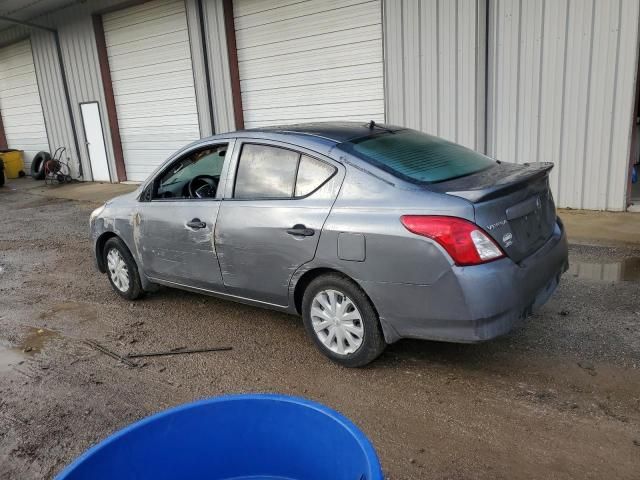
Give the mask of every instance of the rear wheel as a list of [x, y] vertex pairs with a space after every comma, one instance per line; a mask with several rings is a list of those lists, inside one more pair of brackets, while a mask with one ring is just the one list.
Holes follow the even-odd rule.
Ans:
[[304, 293], [302, 305], [302, 312], [305, 329], [322, 353], [338, 364], [348, 367], [361, 367], [375, 360], [384, 350], [386, 346], [377, 314], [370, 300], [357, 284], [339, 274], [328, 274], [317, 278], [310, 283]]
[[142, 296], [143, 292], [136, 264], [128, 249], [121, 239], [114, 237], [106, 242], [103, 250], [104, 258], [104, 264], [106, 267], [106, 272], [112, 287], [119, 295], [130, 300], [134, 300]]

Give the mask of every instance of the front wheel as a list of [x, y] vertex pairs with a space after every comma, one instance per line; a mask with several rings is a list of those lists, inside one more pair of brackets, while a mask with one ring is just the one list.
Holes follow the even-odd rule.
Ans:
[[142, 296], [143, 292], [136, 264], [129, 250], [120, 238], [114, 237], [106, 242], [103, 250], [104, 256], [104, 263], [110, 283], [114, 290], [121, 296], [130, 300], [134, 300]]
[[386, 346], [377, 314], [370, 300], [357, 284], [339, 274], [328, 274], [317, 278], [311, 282], [305, 291], [302, 304], [302, 313], [305, 329], [322, 353], [335, 362], [346, 367], [361, 367], [375, 360], [384, 350]]

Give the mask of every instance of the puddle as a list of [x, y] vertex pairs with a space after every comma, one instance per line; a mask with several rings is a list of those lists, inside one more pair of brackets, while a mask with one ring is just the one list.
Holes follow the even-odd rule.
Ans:
[[588, 262], [574, 261], [570, 262], [569, 274], [579, 278], [612, 282], [629, 281], [636, 282], [640, 282], [640, 257], [630, 257], [615, 261]]
[[30, 354], [39, 353], [47, 341], [48, 341], [53, 337], [58, 336], [58, 333], [51, 330], [33, 327], [29, 327], [27, 336], [22, 341], [19, 347], [26, 353]]
[[7, 371], [35, 354], [40, 352], [46, 343], [52, 338], [59, 334], [51, 330], [32, 327], [28, 327], [27, 334], [23, 339], [18, 346], [11, 346], [0, 341], [0, 372]]

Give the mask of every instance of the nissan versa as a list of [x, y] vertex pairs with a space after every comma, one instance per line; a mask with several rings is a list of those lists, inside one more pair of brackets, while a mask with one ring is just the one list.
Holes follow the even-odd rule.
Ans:
[[348, 367], [363, 366], [378, 357], [387, 345], [403, 337], [454, 342], [480, 342], [506, 333], [550, 297], [568, 266], [567, 239], [549, 188], [550, 163], [518, 165], [494, 160], [456, 144], [414, 130], [372, 123], [322, 123], [257, 129], [214, 136], [191, 144], [170, 157], [134, 192], [111, 200], [91, 214], [90, 227], [98, 270], [106, 273], [115, 292], [128, 299], [136, 299], [159, 284], [194, 291], [301, 315], [306, 330], [319, 349], [332, 360]]

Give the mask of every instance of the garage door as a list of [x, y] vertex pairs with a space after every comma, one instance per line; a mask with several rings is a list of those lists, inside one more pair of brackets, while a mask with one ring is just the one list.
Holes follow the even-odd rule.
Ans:
[[0, 49], [0, 110], [8, 146], [12, 148], [24, 150], [25, 171], [29, 170], [34, 155], [40, 151], [49, 151], [49, 147], [39, 93], [30, 41], [26, 40]]
[[234, 16], [245, 127], [325, 120], [384, 120], [384, 107], [381, 5], [379, 0], [365, 2], [361, 0], [283, 1], [235, 0], [234, 5]]
[[127, 180], [142, 181], [164, 160], [172, 153], [186, 144], [200, 137], [189, 40], [184, 0], [148, 2], [137, 6], [104, 15], [103, 19], [105, 36], [124, 156]]

